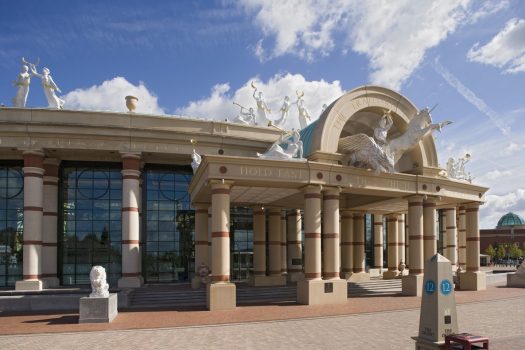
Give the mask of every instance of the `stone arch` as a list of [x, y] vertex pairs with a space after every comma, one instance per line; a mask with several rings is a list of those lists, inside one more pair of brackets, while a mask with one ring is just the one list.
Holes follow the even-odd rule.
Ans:
[[[389, 133], [390, 137], [403, 133], [406, 129], [409, 121], [418, 111], [415, 105], [405, 97], [395, 91], [379, 86], [366, 85], [357, 88], [347, 93], [335, 101], [325, 109], [318, 120], [305, 129], [302, 133], [305, 146], [305, 157], [316, 159], [320, 159], [319, 154], [332, 154], [337, 152], [339, 139], [352, 133], [363, 132], [369, 134], [384, 110], [392, 110], [394, 125]], [[400, 162], [400, 172], [422, 173], [423, 167], [438, 167], [437, 155], [433, 136], [429, 135], [411, 150], [406, 152]]]

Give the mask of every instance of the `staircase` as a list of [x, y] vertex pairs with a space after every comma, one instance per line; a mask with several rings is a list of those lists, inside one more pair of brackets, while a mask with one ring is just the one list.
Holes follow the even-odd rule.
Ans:
[[[149, 309], [164, 308], [168, 309], [185, 308], [201, 308], [206, 306], [206, 288], [192, 289], [189, 284], [166, 284], [158, 285], [152, 284], [134, 290], [130, 297], [129, 309]], [[290, 284], [285, 286], [265, 287], [253, 287], [245, 283], [236, 283], [237, 305], [249, 305], [295, 303], [296, 299], [296, 285]], [[388, 280], [376, 279], [368, 282], [354, 283], [348, 283], [348, 297], [373, 296], [380, 296], [393, 295], [401, 293], [401, 279]]]

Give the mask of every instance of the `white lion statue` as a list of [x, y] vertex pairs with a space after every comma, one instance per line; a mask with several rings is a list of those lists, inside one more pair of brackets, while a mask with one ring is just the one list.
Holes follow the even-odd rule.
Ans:
[[100, 266], [93, 266], [90, 272], [90, 279], [92, 288], [92, 292], [90, 295], [91, 298], [100, 297], [109, 297], [109, 286], [106, 281], [106, 273], [104, 267]]

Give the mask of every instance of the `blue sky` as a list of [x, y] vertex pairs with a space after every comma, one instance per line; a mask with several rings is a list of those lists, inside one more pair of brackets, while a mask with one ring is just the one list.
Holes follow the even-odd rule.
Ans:
[[[264, 93], [271, 108], [278, 109], [285, 95], [294, 96], [296, 90], [305, 91], [304, 99], [313, 115], [317, 115], [324, 103], [329, 103], [345, 92], [364, 84], [379, 84], [398, 90], [420, 108], [440, 104], [433, 114], [435, 121], [449, 119], [455, 122], [435, 138], [442, 166], [449, 157], [458, 157], [468, 152], [473, 156], [467, 167], [477, 183], [491, 187], [481, 214], [482, 227], [493, 227], [504, 212], [513, 211], [525, 218], [525, 113], [525, 3], [519, 0], [497, 1], [409, 1], [302, 0], [282, 1], [242, 0], [238, 1], [46, 1], [0, 1], [0, 103], [10, 105], [16, 89], [11, 84], [20, 69], [22, 55], [32, 62], [40, 58], [39, 69], [48, 66], [66, 101], [66, 108], [125, 111], [123, 96], [133, 93], [140, 98], [139, 112], [158, 114], [176, 114], [217, 119], [232, 118], [238, 111], [232, 102], [250, 106], [254, 104], [250, 82], [254, 81]], [[37, 107], [46, 105], [44, 94], [37, 78], [33, 78], [27, 106]]]

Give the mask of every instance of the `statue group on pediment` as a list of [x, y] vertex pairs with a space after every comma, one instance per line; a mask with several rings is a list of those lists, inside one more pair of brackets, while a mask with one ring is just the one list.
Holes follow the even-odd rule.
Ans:
[[360, 133], [339, 139], [339, 152], [344, 154], [343, 164], [362, 168], [373, 169], [376, 173], [383, 172], [395, 173], [395, 166], [403, 154], [417, 144], [425, 137], [435, 131], [440, 131], [445, 126], [451, 124], [450, 120], [438, 123], [432, 123], [432, 119], [430, 114], [431, 110], [426, 107], [417, 113], [410, 121], [406, 130], [401, 136], [391, 139], [388, 138], [388, 132], [394, 123], [391, 115], [391, 111], [387, 111], [382, 115], [374, 129], [373, 137]]
[[17, 88], [17, 92], [12, 102], [14, 107], [19, 107], [24, 108], [26, 105], [29, 92], [29, 87], [31, 80], [31, 76], [35, 76], [41, 79], [45, 95], [48, 103], [48, 107], [51, 108], [62, 109], [64, 104], [64, 100], [57, 96], [56, 93], [61, 91], [53, 79], [48, 68], [44, 67], [41, 73], [38, 73], [36, 68], [39, 63], [39, 59], [36, 63], [31, 63], [22, 58], [22, 62], [23, 64], [20, 72], [17, 78], [13, 83]]
[[301, 129], [305, 128], [311, 121], [311, 115], [306, 106], [303, 98], [305, 93], [303, 92], [296, 91], [297, 98], [293, 102], [289, 96], [285, 96], [281, 107], [276, 118], [270, 118], [272, 111], [269, 107], [265, 99], [263, 92], [258, 89], [256, 85], [252, 81], [253, 95], [253, 99], [255, 100], [256, 108], [242, 106], [241, 104], [234, 102], [240, 109], [239, 113], [233, 120], [234, 122], [247, 125], [257, 125], [261, 126], [272, 125], [282, 129], [287, 121], [290, 114], [290, 109], [293, 104], [297, 106], [298, 119]]
[[470, 173], [466, 173], [465, 164], [470, 160], [471, 156], [468, 152], [464, 157], [461, 157], [456, 160], [452, 157], [448, 159], [446, 166], [447, 177], [453, 179], [458, 180], [462, 180], [471, 182], [472, 180]]

